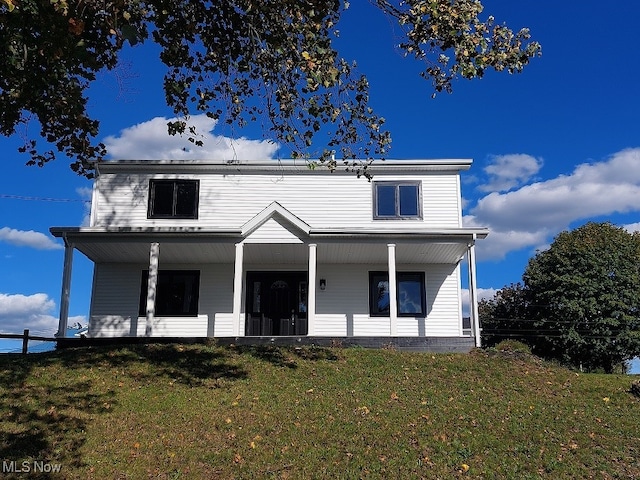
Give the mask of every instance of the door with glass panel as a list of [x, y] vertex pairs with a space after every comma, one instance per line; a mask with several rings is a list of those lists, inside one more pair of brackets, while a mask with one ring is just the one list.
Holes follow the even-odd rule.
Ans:
[[247, 271], [246, 323], [245, 330], [247, 336], [274, 336], [307, 335], [307, 273], [296, 271]]

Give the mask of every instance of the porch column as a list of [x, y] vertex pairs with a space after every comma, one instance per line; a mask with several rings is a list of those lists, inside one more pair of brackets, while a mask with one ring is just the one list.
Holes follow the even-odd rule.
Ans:
[[233, 320], [232, 331], [234, 336], [240, 336], [242, 320], [241, 316], [242, 292], [243, 262], [243, 243], [236, 243], [235, 246], [234, 282], [233, 287]]
[[317, 244], [309, 244], [308, 275], [308, 292], [307, 311], [308, 335], [310, 336], [315, 334], [315, 323], [316, 301], [317, 273]]
[[150, 244], [149, 270], [148, 275], [147, 297], [146, 304], [146, 321], [145, 336], [152, 336], [153, 332], [153, 325], [155, 314], [155, 310], [157, 287], [158, 277], [159, 255], [159, 242], [154, 242]]
[[475, 243], [476, 235], [474, 233], [472, 242], [468, 246], [468, 251], [467, 255], [469, 279], [469, 301], [470, 319], [472, 323], [472, 328], [474, 329], [475, 343], [476, 347], [481, 347], [481, 341], [480, 328], [478, 314], [477, 289], [476, 272]]
[[396, 244], [388, 244], [388, 259], [389, 281], [390, 321], [390, 336], [397, 336], [397, 305], [396, 262]]
[[69, 306], [70, 292], [71, 278], [73, 259], [74, 243], [68, 243], [66, 238], [64, 238], [65, 248], [63, 273], [62, 282], [58, 332], [55, 337], [66, 337], [68, 322]]

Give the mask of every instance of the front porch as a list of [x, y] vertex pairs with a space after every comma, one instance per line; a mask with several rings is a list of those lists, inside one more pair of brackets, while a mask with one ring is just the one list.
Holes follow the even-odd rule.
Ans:
[[[372, 338], [371, 343], [383, 346], [387, 338], [421, 338], [419, 344], [428, 338], [465, 338], [462, 321], [459, 263], [465, 256], [468, 262], [472, 336], [478, 346], [480, 338], [476, 311], [475, 240], [487, 234], [483, 229], [454, 228], [406, 231], [378, 230], [313, 230], [301, 221], [291, 218], [276, 205], [238, 230], [216, 230], [193, 228], [112, 229], [74, 228], [52, 229], [52, 233], [66, 241], [59, 332], [64, 335], [67, 322], [73, 252], [79, 250], [103, 270], [111, 268], [110, 279], [104, 280], [94, 274], [90, 335], [96, 335], [98, 323], [106, 324], [108, 336], [252, 338], [292, 337], [328, 338]], [[163, 313], [157, 299], [158, 289], [162, 290], [162, 269], [184, 277], [189, 273], [196, 276], [188, 281], [198, 286], [197, 300], [180, 316]], [[386, 305], [373, 305], [372, 274], [377, 274], [376, 284], [386, 300]], [[267, 291], [266, 285], [287, 284], [291, 281], [293, 286], [287, 296]], [[400, 299], [405, 295], [412, 302], [420, 306], [410, 310]], [[106, 287], [113, 297], [96, 301]], [[421, 288], [423, 299], [419, 301], [415, 283]], [[468, 344], [468, 336], [461, 343]]]

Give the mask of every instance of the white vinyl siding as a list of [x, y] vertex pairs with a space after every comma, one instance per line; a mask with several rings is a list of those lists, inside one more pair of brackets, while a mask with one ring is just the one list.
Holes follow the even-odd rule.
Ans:
[[[152, 330], [151, 336], [158, 337], [207, 337], [208, 316], [204, 315], [199, 315], [194, 317], [154, 317], [152, 326]], [[137, 336], [145, 336], [146, 332], [146, 322], [144, 317], [140, 317], [138, 322], [137, 329]]]
[[368, 277], [367, 268], [363, 265], [318, 265], [317, 278], [326, 280], [326, 288], [323, 292], [317, 289], [316, 298], [316, 311], [315, 334], [319, 336], [355, 336], [354, 327], [357, 315], [368, 314]]
[[[384, 271], [388, 267], [384, 264], [367, 265], [361, 264], [327, 264], [318, 266], [317, 279], [326, 279], [326, 287], [324, 291], [317, 290], [315, 336], [390, 336], [390, 321], [388, 317], [370, 317], [369, 312], [368, 291], [369, 271]], [[146, 318], [137, 316], [141, 272], [146, 266], [126, 264], [96, 264], [89, 336], [110, 336], [145, 335]], [[179, 265], [165, 265], [160, 268], [201, 270], [199, 316], [174, 318], [157, 317], [153, 326], [153, 336], [232, 336], [234, 319], [232, 314], [233, 282], [233, 264], [210, 264], [202, 265], [183, 264]], [[398, 336], [457, 336], [461, 335], [459, 293], [459, 269], [452, 265], [426, 265], [424, 269], [426, 280], [427, 317], [398, 317]], [[279, 268], [274, 265], [245, 265], [245, 272], [251, 270], [274, 270]], [[417, 271], [416, 265], [401, 265], [397, 267], [398, 271]], [[304, 265], [291, 265], [290, 270], [306, 270]], [[241, 307], [244, 313], [244, 299]]]
[[[199, 175], [153, 175], [139, 174], [101, 175], [98, 182], [98, 190], [96, 203], [95, 226], [125, 227], [138, 226], [221, 228], [239, 228], [275, 200], [314, 228], [374, 227], [381, 229], [447, 228], [460, 226], [460, 205], [457, 173], [444, 173], [424, 174], [410, 179], [422, 182], [422, 205], [423, 219], [377, 221], [373, 219], [373, 195], [371, 183], [353, 176], [333, 176], [322, 174], [280, 174], [225, 175], [218, 173], [203, 173]], [[152, 178], [200, 179], [200, 190], [198, 219], [147, 219], [149, 180]], [[376, 180], [383, 181], [406, 180], [407, 177], [379, 175]]]
[[[318, 267], [318, 279], [323, 278], [327, 281], [326, 290], [317, 292], [317, 300], [315, 334], [319, 336], [345, 335], [350, 336], [390, 336], [390, 321], [388, 317], [373, 317], [369, 315], [368, 291], [369, 271], [386, 271], [387, 266], [383, 264], [375, 265], [324, 265]], [[459, 276], [457, 267], [449, 265], [436, 265], [425, 266], [427, 317], [398, 317], [398, 336], [460, 336]], [[416, 265], [397, 265], [397, 271], [417, 271]]]
[[94, 278], [93, 293], [91, 303], [91, 315], [112, 315], [137, 316], [138, 312], [141, 272], [146, 267], [129, 264], [96, 264], [94, 268]]
[[[200, 308], [199, 313], [208, 316], [207, 336], [231, 336], [232, 328], [233, 292], [233, 274], [234, 268], [232, 263], [227, 264], [210, 264], [198, 266], [201, 270], [200, 285]], [[195, 268], [192, 264], [190, 268]]]
[[460, 199], [458, 190], [459, 176], [451, 174], [435, 174], [423, 178], [422, 192], [423, 194], [423, 214], [425, 227], [461, 227], [461, 222], [460, 216], [461, 208]]
[[[127, 336], [132, 335], [145, 336], [146, 318], [138, 316], [139, 297], [142, 270], [148, 269], [148, 265], [124, 264], [97, 264], [94, 270], [94, 283], [90, 315], [89, 336]], [[200, 288], [198, 317], [155, 317], [152, 336], [219, 336], [231, 332], [232, 292], [233, 264], [217, 264], [195, 265], [188, 264], [174, 265], [161, 264], [161, 269], [179, 269], [200, 270]]]
[[245, 243], [302, 243], [298, 236], [297, 237], [298, 232], [292, 231], [286, 223], [286, 222], [281, 223], [273, 218], [271, 218], [245, 238]]
[[426, 325], [426, 336], [461, 336], [461, 329], [460, 288], [460, 267], [453, 265], [438, 264], [429, 266], [426, 278], [428, 318]]

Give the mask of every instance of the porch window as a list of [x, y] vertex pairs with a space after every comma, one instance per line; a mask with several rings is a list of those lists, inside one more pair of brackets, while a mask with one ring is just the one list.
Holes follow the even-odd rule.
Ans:
[[148, 218], [181, 218], [194, 219], [198, 218], [198, 204], [199, 180], [150, 180], [148, 211]]
[[374, 210], [373, 215], [374, 219], [422, 219], [421, 198], [421, 182], [417, 181], [407, 181], [389, 182], [385, 181], [383, 182], [374, 182], [373, 191]]
[[[425, 277], [424, 272], [397, 272], [397, 298], [398, 310], [397, 314], [400, 316], [425, 316], [426, 308], [426, 300]], [[369, 278], [370, 316], [389, 316], [390, 309], [389, 288], [388, 272], [370, 272]]]
[[[155, 310], [155, 316], [198, 316], [199, 284], [200, 272], [196, 270], [159, 270], [156, 295]], [[139, 316], [146, 316], [146, 307], [148, 284], [148, 270], [144, 270], [142, 273], [139, 310]]]

